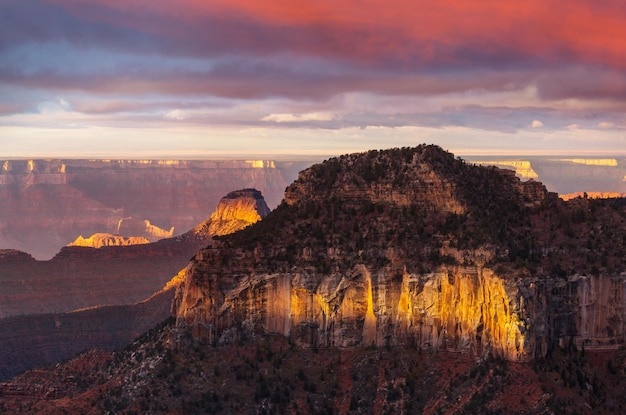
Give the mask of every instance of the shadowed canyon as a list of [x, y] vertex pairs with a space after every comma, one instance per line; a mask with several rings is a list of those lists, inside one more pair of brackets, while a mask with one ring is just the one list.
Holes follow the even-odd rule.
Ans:
[[68, 358], [81, 351], [96, 347], [107, 350], [122, 347], [169, 316], [175, 287], [180, 283], [183, 269], [194, 252], [207, 244], [213, 236], [232, 233], [256, 222], [270, 212], [259, 190], [246, 189], [232, 192], [222, 198], [211, 216], [183, 235], [153, 243], [130, 246], [80, 247], [66, 247], [50, 261], [35, 261], [28, 255], [15, 251], [4, 252], [0, 260], [3, 288], [0, 298], [3, 314], [0, 320], [0, 379], [5, 379], [27, 369]]

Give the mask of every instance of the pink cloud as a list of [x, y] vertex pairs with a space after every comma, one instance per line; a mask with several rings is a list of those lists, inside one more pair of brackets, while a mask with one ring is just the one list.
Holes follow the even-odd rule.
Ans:
[[[173, 42], [190, 41], [201, 51], [201, 43], [208, 44], [207, 51], [218, 49], [217, 41], [236, 47], [241, 51], [270, 50], [376, 62], [383, 58], [393, 58], [409, 66], [427, 63], [445, 64], [490, 59], [491, 63], [538, 59], [550, 62], [567, 60], [598, 63], [623, 68], [626, 64], [623, 58], [626, 51], [626, 15], [618, 2], [547, 0], [528, 0], [520, 3], [495, 0], [464, 0], [416, 1], [402, 0], [383, 3], [377, 0], [308, 0], [298, 1], [282, 0], [267, 2], [248, 0], [185, 0], [173, 2], [156, 2], [148, 0], [114, 1], [98, 0], [49, 0], [74, 14], [91, 19], [132, 28], [168, 38]], [[224, 37], [217, 39], [206, 36], [220, 36], [209, 27], [217, 27]]]

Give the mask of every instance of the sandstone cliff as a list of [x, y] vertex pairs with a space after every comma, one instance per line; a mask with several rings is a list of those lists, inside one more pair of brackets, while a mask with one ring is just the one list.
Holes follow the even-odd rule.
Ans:
[[175, 227], [172, 226], [169, 230], [163, 229], [154, 225], [148, 220], [136, 219], [132, 217], [119, 219], [115, 233], [128, 237], [141, 237], [146, 239], [150, 242], [154, 242], [165, 238], [169, 238], [173, 236], [175, 232]]
[[431, 145], [410, 149], [398, 149], [344, 156], [310, 167], [286, 190], [285, 201], [260, 224], [220, 240], [198, 253], [188, 267], [184, 284], [178, 291], [174, 305], [179, 327], [192, 329], [195, 335], [218, 343], [265, 332], [286, 334], [303, 345], [320, 346], [390, 345], [411, 344], [424, 348], [459, 351], [480, 355], [491, 353], [521, 362], [548, 353], [557, 345], [572, 342], [590, 347], [610, 347], [624, 342], [626, 263], [625, 204], [588, 200], [566, 205], [536, 181], [521, 182], [511, 171], [470, 165]]

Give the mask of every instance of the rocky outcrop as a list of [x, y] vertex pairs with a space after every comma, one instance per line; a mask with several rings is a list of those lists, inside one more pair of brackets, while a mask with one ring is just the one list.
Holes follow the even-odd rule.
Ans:
[[85, 239], [82, 235], [81, 235], [67, 246], [76, 246], [98, 248], [109, 246], [123, 246], [144, 244], [151, 243], [146, 237], [126, 237], [117, 235], [102, 233], [96, 233]]
[[271, 212], [265, 201], [260, 191], [253, 189], [244, 189], [231, 192], [220, 200], [214, 213], [206, 220], [194, 228], [192, 232], [197, 235], [213, 236], [216, 235], [220, 236], [229, 234], [238, 231], [259, 221]]
[[[624, 204], [588, 200], [566, 205], [537, 181], [521, 182], [512, 171], [468, 165], [435, 147], [423, 146], [413, 149], [398, 149], [344, 156], [310, 167], [286, 190], [285, 202], [260, 223], [237, 234], [222, 238], [194, 256], [173, 304], [179, 327], [211, 342], [222, 343], [257, 333], [278, 332], [308, 346], [413, 345], [426, 349], [459, 351], [477, 355], [492, 353], [514, 361], [525, 361], [548, 354], [555, 346], [571, 343], [593, 347], [613, 347], [624, 342], [626, 273], [621, 272], [626, 245], [626, 229], [616, 227], [626, 216]], [[597, 259], [588, 253], [594, 243], [605, 259]], [[599, 246], [597, 241], [608, 235], [615, 243]], [[567, 263], [574, 267], [571, 271], [561, 268]]]
[[[310, 165], [313, 161], [219, 160], [182, 161], [174, 160], [0, 160], [0, 249], [17, 249], [29, 253], [38, 259], [49, 259], [63, 247], [81, 235], [91, 235], [97, 233], [109, 233], [127, 236], [144, 236], [152, 241], [184, 233], [205, 219], [223, 196], [234, 189], [257, 188], [263, 193], [270, 207], [274, 207], [281, 201], [285, 187], [297, 176], [298, 171]], [[138, 226], [143, 234], [132, 231]]]

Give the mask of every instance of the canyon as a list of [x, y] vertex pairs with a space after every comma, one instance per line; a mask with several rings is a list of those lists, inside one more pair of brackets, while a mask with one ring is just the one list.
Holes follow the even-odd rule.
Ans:
[[298, 171], [311, 164], [316, 158], [294, 158], [294, 160], [80, 160], [73, 159], [54, 160], [12, 160], [0, 161], [0, 249], [14, 249], [29, 253], [38, 260], [50, 259], [64, 246], [75, 240], [80, 235], [87, 237], [99, 233], [117, 234], [128, 237], [144, 237], [153, 242], [159, 239], [180, 235], [200, 223], [226, 193], [237, 189], [255, 188], [261, 191], [270, 207], [275, 207], [281, 200], [285, 188], [297, 175]]
[[95, 347], [110, 350], [122, 347], [169, 316], [175, 288], [181, 281], [180, 271], [196, 251], [207, 244], [214, 235], [224, 235], [244, 228], [262, 219], [269, 211], [262, 194], [253, 188], [231, 192], [222, 198], [211, 216], [183, 235], [153, 243], [126, 246], [118, 245], [95, 247], [66, 247], [50, 261], [36, 261], [26, 254], [18, 251], [0, 251], [0, 278], [3, 288], [0, 298], [0, 380], [8, 378], [27, 369], [68, 358], [81, 351]]
[[[433, 145], [365, 152], [332, 158], [301, 171], [274, 210], [257, 206], [244, 214], [236, 192], [222, 199], [229, 205], [179, 239], [211, 234], [164, 290], [148, 301], [125, 307], [131, 325], [141, 327], [141, 316], [170, 305], [173, 318], [152, 329], [123, 350], [109, 354], [89, 352], [52, 369], [32, 371], [0, 385], [0, 407], [27, 413], [84, 412], [240, 412], [439, 413], [620, 413], [625, 410], [626, 372], [626, 198], [596, 198], [585, 186], [597, 180], [614, 183], [597, 191], [622, 193], [623, 160], [564, 159], [545, 161], [555, 171], [589, 175], [588, 181], [579, 180], [578, 195], [565, 199], [539, 181], [551, 170], [536, 160], [465, 161]], [[69, 314], [35, 323], [43, 333], [84, 324], [72, 320]], [[227, 224], [253, 217], [257, 223], [233, 234]], [[7, 261], [37, 262], [22, 252], [4, 251]], [[141, 249], [142, 245], [120, 247], [84, 248], [96, 252]], [[109, 307], [81, 311], [107, 315]], [[221, 235], [213, 226], [223, 220], [226, 231]], [[4, 320], [19, 328], [19, 316]], [[124, 335], [131, 327], [124, 325], [117, 330]], [[116, 342], [103, 336], [93, 342]]]

